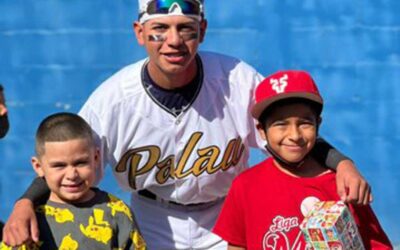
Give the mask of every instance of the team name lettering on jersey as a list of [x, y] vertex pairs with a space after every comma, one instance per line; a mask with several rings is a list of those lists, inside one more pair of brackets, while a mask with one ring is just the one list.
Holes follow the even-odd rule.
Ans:
[[[302, 236], [302, 232], [298, 229], [299, 223], [299, 219], [296, 217], [287, 217], [287, 218], [278, 215], [273, 219], [268, 231], [264, 234], [262, 245], [264, 250], [288, 249], [297, 250], [306, 249], [306, 245], [304, 241], [301, 236]], [[295, 239], [291, 242], [288, 237], [287, 233], [293, 229], [299, 231]]]
[[284, 231], [288, 232], [291, 228], [299, 226], [298, 219], [297, 217], [285, 218], [281, 216], [277, 216], [273, 219], [273, 223], [270, 227], [270, 231], [273, 232], [280, 231]]
[[[244, 151], [244, 146], [240, 137], [230, 140], [224, 152], [218, 147], [214, 145], [197, 149], [195, 149], [204, 133], [196, 132], [190, 138], [184, 148], [183, 153], [175, 166], [176, 159], [176, 155], [170, 155], [160, 160], [161, 151], [158, 146], [151, 145], [128, 150], [121, 158], [116, 167], [115, 172], [122, 172], [129, 171], [129, 184], [131, 188], [136, 189], [136, 178], [149, 172], [154, 168], [158, 168], [156, 175], [156, 181], [160, 184], [164, 184], [170, 178], [175, 179], [181, 179], [190, 175], [199, 176], [204, 172], [211, 174], [221, 170], [225, 171], [231, 167], [237, 165]], [[197, 158], [190, 167], [187, 168], [188, 160], [193, 154], [197, 154]], [[147, 160], [145, 163], [142, 156], [148, 154]], [[222, 152], [222, 159], [218, 164], [217, 161]]]

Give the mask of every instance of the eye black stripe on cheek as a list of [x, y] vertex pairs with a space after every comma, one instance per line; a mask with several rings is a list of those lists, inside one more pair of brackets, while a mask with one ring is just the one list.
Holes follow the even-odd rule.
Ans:
[[166, 40], [166, 39], [165, 35], [161, 35], [153, 34], [148, 36], [148, 40], [154, 42], [162, 42]]

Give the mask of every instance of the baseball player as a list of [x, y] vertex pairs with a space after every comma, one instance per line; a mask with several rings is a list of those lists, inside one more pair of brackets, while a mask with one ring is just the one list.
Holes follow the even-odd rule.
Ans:
[[[250, 114], [254, 89], [262, 77], [257, 71], [242, 61], [228, 56], [206, 52], [198, 52], [198, 46], [203, 41], [207, 26], [204, 16], [204, 2], [199, 0], [139, 0], [139, 16], [133, 27], [138, 43], [147, 49], [148, 58], [123, 68], [99, 86], [92, 94], [79, 112], [88, 122], [99, 137], [103, 163], [111, 166], [120, 186], [132, 193], [131, 206], [137, 215], [139, 226], [150, 249], [225, 249], [228, 244], [211, 232], [233, 178], [247, 168], [250, 147], [263, 148], [263, 144], [256, 134], [255, 124]], [[31, 237], [37, 239], [36, 222], [31, 212], [32, 202], [27, 199], [21, 199], [17, 203], [4, 232], [8, 244], [17, 244]], [[344, 159], [338, 167], [339, 185], [343, 190], [346, 185], [351, 189], [348, 198], [364, 203], [369, 195], [369, 188], [350, 161]], [[43, 188], [36, 188], [34, 194]]]

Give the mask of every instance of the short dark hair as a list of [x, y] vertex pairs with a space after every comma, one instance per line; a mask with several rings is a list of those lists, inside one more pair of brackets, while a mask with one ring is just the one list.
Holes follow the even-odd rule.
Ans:
[[90, 144], [94, 145], [94, 141], [93, 134], [92, 130], [88, 123], [82, 118], [76, 114], [65, 112], [59, 112], [51, 115], [45, 118], [40, 124], [37, 130], [35, 140], [35, 150], [38, 157], [42, 156], [45, 152], [44, 151], [44, 146], [46, 142], [61, 142], [76, 139], [83, 139], [87, 140]]
[[317, 118], [321, 115], [322, 109], [322, 104], [303, 98], [293, 97], [295, 98], [288, 98], [277, 101], [272, 104], [265, 109], [261, 114], [259, 120], [258, 120], [261, 125], [265, 128], [265, 124], [269, 115], [278, 108], [287, 105], [299, 103], [308, 105], [312, 110], [315, 114], [316, 118]]

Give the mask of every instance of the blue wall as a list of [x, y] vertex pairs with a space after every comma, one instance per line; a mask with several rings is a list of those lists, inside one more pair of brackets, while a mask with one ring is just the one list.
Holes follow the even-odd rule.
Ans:
[[[222, 52], [242, 58], [266, 75], [284, 67], [309, 70], [319, 85], [326, 101], [326, 107], [323, 114], [322, 135], [339, 149], [351, 156], [372, 186], [375, 199], [373, 207], [387, 233], [393, 242], [400, 244], [400, 198], [400, 156], [397, 152], [400, 141], [400, 84], [400, 14], [400, 1], [392, 0], [343, 0], [329, 1], [307, 0], [257, 0], [245, 1], [233, 0], [225, 1], [207, 0], [206, 8], [209, 25], [207, 36], [202, 49]], [[0, 141], [0, 154], [2, 158], [0, 165], [0, 219], [6, 220], [15, 200], [23, 192], [34, 176], [29, 163], [32, 154], [34, 132], [40, 120], [50, 113], [58, 111], [77, 111], [94, 88], [119, 68], [145, 56], [144, 50], [136, 44], [130, 24], [136, 19], [137, 0], [0, 0], [0, 81], [5, 86], [12, 127], [6, 139]], [[114, 181], [111, 177], [102, 182], [103, 187], [124, 197], [128, 196], [115, 188]], [[254, 152], [251, 162], [258, 162], [262, 156]]]

